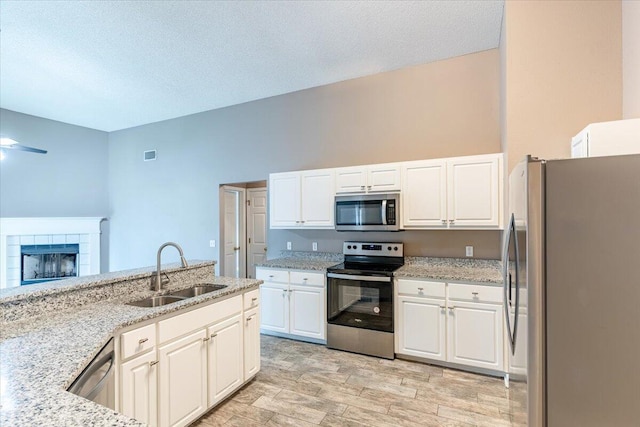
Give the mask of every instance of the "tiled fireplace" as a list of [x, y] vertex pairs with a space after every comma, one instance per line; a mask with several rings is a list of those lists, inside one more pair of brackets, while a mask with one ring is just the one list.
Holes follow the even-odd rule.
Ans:
[[105, 218], [93, 217], [83, 217], [79, 218], [0, 218], [0, 288], [7, 288], [69, 277], [82, 276], [100, 273], [100, 222]]

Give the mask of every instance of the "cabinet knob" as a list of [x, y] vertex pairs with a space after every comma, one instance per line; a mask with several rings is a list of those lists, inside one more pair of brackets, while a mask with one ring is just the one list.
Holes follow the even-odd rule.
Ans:
[[151, 367], [159, 363], [159, 361], [150, 361], [149, 363], [149, 367], [150, 365]]
[[142, 344], [148, 341], [150, 339], [146, 338], [143, 338], [138, 341], [140, 345], [141, 344]]

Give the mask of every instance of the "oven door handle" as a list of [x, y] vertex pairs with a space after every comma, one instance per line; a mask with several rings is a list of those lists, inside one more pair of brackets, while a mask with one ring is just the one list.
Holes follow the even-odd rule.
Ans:
[[327, 273], [327, 277], [330, 278], [341, 279], [355, 281], [362, 281], [383, 282], [392, 282], [392, 277], [370, 276], [365, 276], [345, 274]]

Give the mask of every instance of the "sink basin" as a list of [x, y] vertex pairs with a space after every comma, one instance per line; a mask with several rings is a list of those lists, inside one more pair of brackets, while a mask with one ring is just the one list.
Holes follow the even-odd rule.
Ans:
[[171, 296], [168, 295], [164, 296], [156, 296], [128, 303], [126, 304], [128, 305], [140, 307], [155, 307], [162, 306], [184, 300], [186, 298], [182, 296]]
[[226, 285], [221, 285], [208, 284], [204, 285], [200, 285], [178, 291], [173, 292], [167, 295], [176, 297], [189, 298], [199, 296], [205, 294], [226, 288]]

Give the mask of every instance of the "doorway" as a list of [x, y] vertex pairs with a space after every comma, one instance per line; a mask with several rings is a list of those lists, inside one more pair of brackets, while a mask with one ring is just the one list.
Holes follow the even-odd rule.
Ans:
[[220, 185], [220, 275], [228, 277], [243, 278], [255, 278], [255, 266], [266, 260], [267, 246], [267, 196], [266, 181]]

